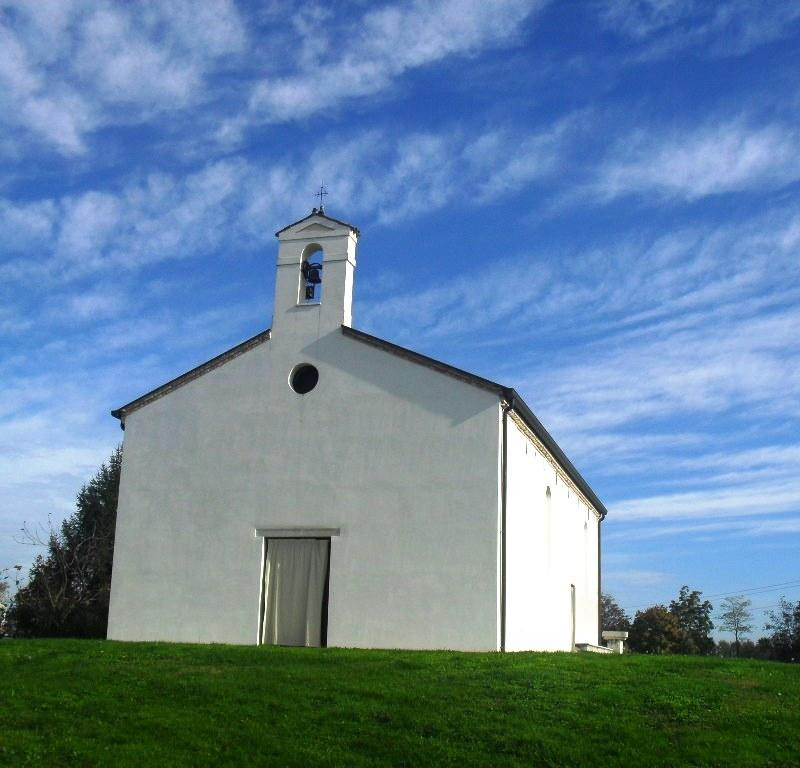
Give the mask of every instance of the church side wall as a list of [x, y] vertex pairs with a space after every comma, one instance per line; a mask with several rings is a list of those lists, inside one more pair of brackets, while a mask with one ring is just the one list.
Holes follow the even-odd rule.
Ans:
[[598, 518], [556, 471], [543, 453], [509, 416], [508, 423], [508, 449], [506, 600], [506, 650], [568, 651], [572, 649], [572, 606], [571, 585], [575, 585], [575, 642], [598, 643], [598, 573], [597, 552]]
[[[310, 342], [284, 333], [127, 416], [108, 635], [114, 639], [250, 643], [257, 642], [263, 541], [254, 537], [255, 528], [307, 527], [341, 528], [341, 535], [332, 539], [327, 644], [337, 646], [495, 650], [498, 636], [497, 580], [498, 522], [498, 401], [495, 395], [347, 337], [338, 330]], [[296, 395], [287, 384], [290, 370], [299, 362], [312, 362], [320, 371], [319, 385], [306, 396]]]

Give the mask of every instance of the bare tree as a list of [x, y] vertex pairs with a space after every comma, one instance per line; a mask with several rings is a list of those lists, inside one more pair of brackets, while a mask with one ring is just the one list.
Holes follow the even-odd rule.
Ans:
[[752, 632], [752, 615], [750, 610], [751, 600], [742, 596], [733, 596], [722, 599], [722, 612], [719, 617], [721, 621], [720, 629], [734, 634], [734, 646], [738, 657], [740, 650], [740, 636]]
[[10, 573], [10, 568], [0, 569], [0, 637], [15, 634], [15, 622], [13, 618], [14, 600], [20, 589], [23, 579], [21, 572], [24, 567], [19, 564], [13, 565], [13, 572], [14, 582], [13, 586], [9, 583]]
[[[37, 613], [36, 630], [42, 633], [58, 633], [63, 630], [72, 629], [72, 617], [74, 613], [97, 602], [107, 588], [106, 584], [94, 578], [99, 551], [109, 545], [99, 534], [95, 523], [67, 536], [65, 523], [60, 531], [49, 518], [47, 526], [34, 528], [24, 524], [18, 542], [46, 549], [47, 555], [36, 557], [32, 566], [28, 586], [20, 592], [18, 610], [24, 623], [29, 614]], [[35, 604], [36, 610], [31, 610]]]
[[76, 511], [57, 527], [50, 522], [42, 528], [23, 527], [21, 541], [44, 549], [45, 553], [36, 557], [31, 567], [27, 584], [17, 590], [11, 609], [12, 618], [18, 635], [104, 637], [106, 632], [121, 458], [119, 447], [79, 492], [76, 501]]
[[0, 572], [0, 635], [2, 635], [5, 614], [8, 607], [10, 589], [8, 581], [8, 569], [2, 569]]

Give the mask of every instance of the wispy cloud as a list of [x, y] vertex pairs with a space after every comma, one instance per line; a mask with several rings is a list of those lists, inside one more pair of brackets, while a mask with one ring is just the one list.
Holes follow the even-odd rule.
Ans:
[[104, 125], [140, 122], [159, 112], [175, 110], [208, 99], [208, 77], [226, 57], [243, 52], [246, 42], [245, 27], [233, 3], [228, 0], [181, 1], [162, 5], [113, 4], [100, 0], [79, 3], [62, 0], [44, 0], [34, 3], [6, 0], [0, 7], [0, 121], [64, 155], [78, 155], [86, 152], [86, 136]]
[[[644, 336], [636, 342], [601, 343], [581, 361], [564, 367], [544, 379], [547, 384], [544, 408], [550, 412], [559, 428], [580, 423], [586, 428], [604, 428], [639, 422], [646, 419], [666, 418], [677, 413], [722, 413], [733, 407], [757, 407], [794, 416], [800, 414], [800, 400], [794, 383], [800, 375], [795, 328], [800, 320], [800, 312], [790, 309], [753, 320], [715, 325], [711, 328], [700, 326], [659, 339], [656, 335]], [[591, 365], [592, 377], [584, 376]]]
[[[492, 320], [505, 320], [506, 338], [538, 338], [558, 317], [558, 329], [579, 339], [584, 346], [583, 366], [588, 355], [617, 352], [635, 343], [645, 349], [655, 341], [669, 342], [677, 332], [726, 333], [716, 324], [705, 327], [710, 316], [724, 322], [748, 324], [753, 315], [797, 297], [792, 279], [800, 246], [800, 221], [791, 208], [743, 221], [700, 229], [689, 227], [662, 233], [640, 234], [583, 249], [524, 249], [475, 272], [463, 272], [443, 285], [422, 290], [396, 291], [389, 297], [380, 297], [365, 307], [372, 327], [381, 333], [402, 324], [403, 318], [413, 317], [422, 327], [414, 329], [418, 338], [470, 333], [492, 327], [483, 314], [453, 310], [456, 306], [485, 305], [492, 307]], [[753, 326], [749, 335], [776, 349], [784, 342], [792, 343], [793, 306], [785, 307], [770, 321], [775, 328]], [[509, 291], [509, 275], [514, 277], [514, 291]], [[675, 335], [677, 348], [686, 340]], [[530, 362], [523, 351], [521, 361]]]
[[15, 205], [9, 201], [0, 202], [0, 215], [13, 224], [11, 245], [17, 252], [17, 258], [0, 267], [0, 272], [6, 283], [25, 282], [41, 285], [43, 280], [55, 284], [93, 272], [134, 268], [168, 259], [188, 258], [211, 252], [226, 239], [242, 233], [235, 224], [243, 207], [243, 197], [251, 191], [254, 181], [252, 168], [242, 161], [220, 161], [182, 177], [161, 173], [152, 173], [143, 178], [134, 177], [117, 190], [92, 190], [32, 204]]
[[608, 569], [604, 575], [607, 580], [614, 585], [628, 585], [643, 587], [651, 587], [663, 584], [670, 580], [670, 574], [655, 570], [650, 570], [631, 568], [622, 569]]
[[[430, 214], [449, 205], [482, 205], [539, 186], [547, 195], [546, 185], [555, 188], [583, 136], [585, 112], [563, 117], [546, 128], [523, 129], [510, 125], [485, 129], [475, 125], [449, 125], [436, 132], [397, 133], [386, 129], [367, 129], [346, 140], [333, 134], [307, 155], [269, 163], [236, 156], [212, 162], [183, 174], [160, 171], [132, 175], [115, 186], [27, 202], [0, 199], [0, 222], [6, 235], [0, 249], [9, 258], [0, 268], [4, 282], [54, 280], [114, 268], [129, 268], [210, 253], [224, 242], [228, 248], [251, 249], [263, 245], [277, 226], [305, 207], [305, 191], [323, 178], [335, 183], [337, 205], [349, 215], [390, 224]], [[724, 191], [782, 184], [800, 177], [800, 140], [790, 129], [766, 128], [748, 134], [737, 122], [715, 132], [702, 131], [679, 142], [660, 138], [628, 138], [601, 166], [577, 203], [635, 193], [672, 195], [690, 199]], [[692, 247], [714, 251], [713, 239], [687, 231], [648, 246], [643, 259], [635, 242], [621, 244], [613, 256], [596, 252], [576, 260], [568, 256], [563, 274], [603, 275], [605, 305], [631, 307], [627, 296], [634, 287], [638, 298], [668, 289], [679, 295], [685, 309], [713, 298], [709, 291], [726, 291], [726, 280], [752, 280], [764, 262], [758, 253], [750, 270], [741, 265], [724, 279], [706, 281], [702, 271], [720, 268], [714, 254], [692, 260], [699, 286], [685, 290], [686, 274], [670, 269], [670, 261]], [[596, 302], [600, 294], [583, 280], [538, 297], [540, 309], [561, 302]], [[616, 283], [604, 273], [609, 259], [625, 267], [625, 279]], [[800, 236], [800, 221], [782, 231], [788, 249]], [[639, 322], [658, 310], [657, 304], [641, 302]], [[381, 310], [388, 318], [393, 305], [387, 304]], [[474, 293], [465, 286], [462, 299]], [[385, 190], [395, 191], [389, 201]]]
[[667, 133], [650, 130], [636, 132], [621, 140], [598, 169], [596, 181], [590, 189], [607, 199], [637, 193], [679, 197], [688, 200], [721, 193], [779, 187], [800, 179], [800, 132], [793, 126], [774, 124], [755, 126], [740, 118]]
[[7, 200], [0, 199], [0, 229], [3, 233], [3, 242], [2, 249], [6, 256], [18, 253], [24, 253], [47, 244], [52, 238], [57, 215], [56, 204], [51, 200], [47, 200], [30, 203], [17, 203]]
[[613, 510], [615, 518], [621, 521], [649, 519], [664, 520], [689, 519], [707, 519], [711, 517], [722, 517], [726, 518], [800, 511], [800, 481], [793, 479], [784, 482], [774, 483], [758, 483], [748, 488], [740, 484], [730, 488], [666, 494], [657, 496], [637, 498], [615, 504]]
[[693, 48], [712, 56], [728, 56], [744, 54], [756, 47], [792, 35], [800, 15], [800, 10], [795, 4], [776, 0], [762, 0], [757, 4], [744, 0], [721, 0], [711, 3], [700, 0], [604, 0], [599, 6], [601, 20], [610, 30], [629, 37], [641, 46], [642, 55], [648, 58], [662, 57], [681, 49]]
[[[545, 180], [557, 170], [560, 153], [566, 152], [574, 131], [574, 121], [568, 118], [546, 130], [519, 135], [520, 148], [510, 159], [503, 147], [512, 130], [447, 127], [439, 132], [394, 135], [390, 131], [367, 130], [343, 142], [331, 137], [309, 155], [269, 163], [247, 160], [242, 156], [211, 162], [184, 175], [162, 172], [132, 175], [114, 188], [91, 190], [23, 204], [0, 198], [0, 222], [8, 236], [0, 248], [10, 258], [0, 266], [0, 276], [9, 288], [13, 284], [57, 284], [93, 273], [135, 269], [167, 260], [195, 258], [224, 248], [248, 253], [271, 241], [276, 227], [306, 208], [305, 192], [322, 178], [335, 181], [337, 205], [351, 215], [390, 224], [427, 214], [462, 200], [463, 189], [451, 181], [461, 168], [465, 185], [479, 190], [479, 198], [484, 202], [518, 191], [521, 186]], [[398, 190], [388, 202], [386, 189]]]
[[[265, 122], [280, 122], [305, 118], [324, 110], [335, 109], [354, 99], [375, 94], [387, 88], [394, 79], [407, 72], [453, 56], [469, 56], [489, 47], [506, 44], [520, 33], [523, 23], [537, 10], [546, 4], [546, 0], [504, 0], [489, 4], [474, 0], [450, 0], [434, 3], [413, 0], [393, 3], [369, 11], [342, 26], [334, 26], [331, 16], [314, 7], [299, 11], [294, 18], [294, 28], [301, 43], [294, 63], [295, 71], [266, 78], [256, 85], [250, 98], [248, 121]], [[223, 130], [229, 132], [236, 128], [235, 121]]]
[[[34, 3], [6, 0], [0, 6], [0, 121], [20, 145], [44, 146], [71, 158], [87, 153], [89, 139], [102, 127], [156, 122], [161, 113], [194, 115], [195, 141], [200, 123], [225, 144], [238, 140], [247, 125], [300, 120], [382, 92], [405, 73], [457, 56], [470, 57], [488, 48], [510, 44], [524, 31], [524, 25], [547, 0], [504, 0], [490, 5], [473, 0], [447, 0], [435, 3], [412, 0], [382, 4], [353, 18], [352, 14], [338, 15], [325, 6], [286, 2], [254, 12], [227, 0], [180, 1], [167, 4], [115, 4], [100, 0], [81, 3], [51, 0]], [[235, 90], [230, 89], [232, 71], [238, 74]], [[212, 111], [198, 111], [209, 104], [216, 104]]]
[[[606, 542], [614, 546], [623, 542], [629, 543], [678, 537], [685, 541], [696, 539], [708, 541], [711, 536], [718, 541], [724, 539], [737, 539], [785, 534], [800, 534], [800, 517], [780, 513], [775, 516], [772, 510], [763, 512], [764, 518], [737, 519], [737, 514], [717, 514], [714, 522], [683, 522], [667, 524], [651, 519], [641, 519], [639, 525], [632, 524], [630, 520], [624, 521], [605, 536]], [[798, 508], [796, 504], [790, 511], [796, 513]], [[746, 513], [740, 516], [748, 517]]]

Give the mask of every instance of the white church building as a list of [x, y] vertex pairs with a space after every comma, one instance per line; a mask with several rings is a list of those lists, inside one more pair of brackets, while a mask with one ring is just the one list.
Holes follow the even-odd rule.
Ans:
[[515, 390], [354, 329], [351, 320], [358, 229], [317, 210], [279, 232], [272, 327], [112, 412], [125, 430], [108, 630], [111, 639], [388, 648], [483, 650], [572, 650], [577, 645], [599, 643], [600, 527], [606, 508]]

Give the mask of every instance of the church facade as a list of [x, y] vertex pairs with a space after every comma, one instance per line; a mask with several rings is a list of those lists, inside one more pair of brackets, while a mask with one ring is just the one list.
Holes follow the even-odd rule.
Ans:
[[598, 643], [602, 504], [516, 391], [354, 329], [351, 316], [358, 229], [317, 210], [279, 232], [273, 327], [113, 412], [125, 429], [108, 630], [111, 639], [423, 649], [494, 650], [571, 650], [579, 643]]

